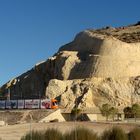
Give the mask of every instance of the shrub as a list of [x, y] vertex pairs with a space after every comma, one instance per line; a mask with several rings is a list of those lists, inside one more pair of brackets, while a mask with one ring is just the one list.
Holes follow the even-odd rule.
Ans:
[[62, 140], [62, 138], [63, 140], [62, 135], [58, 130], [54, 129], [48, 129], [44, 132], [34, 132], [34, 131], [31, 133], [26, 134], [25, 136], [20, 139], [22, 140]]
[[129, 136], [129, 140], [140, 140], [140, 128], [135, 128], [135, 129], [131, 131], [128, 135]]
[[98, 136], [96, 136], [98, 135], [88, 129], [82, 128], [76, 128], [76, 129], [71, 131], [71, 132], [64, 135], [63, 140], [99, 140]]
[[125, 113], [125, 118], [133, 118], [132, 109], [131, 107], [126, 107], [123, 109], [124, 115]]
[[117, 127], [115, 127], [111, 129], [104, 132], [101, 137], [101, 140], [128, 140], [127, 136], [123, 130]]
[[112, 117], [113, 121], [114, 121], [115, 115], [118, 114], [118, 109], [114, 107], [111, 107], [110, 109], [110, 113]]
[[71, 114], [75, 115], [79, 115], [81, 113], [81, 109], [75, 108], [73, 110], [72, 108]]
[[133, 104], [132, 107], [132, 114], [133, 112], [135, 119], [135, 123], [136, 121], [137, 116], [140, 114], [140, 105], [138, 104]]
[[44, 138], [46, 138], [42, 140], [62, 140], [63, 138], [62, 133], [61, 133], [56, 129], [47, 129], [44, 135]]
[[111, 129], [109, 130], [104, 131], [102, 135], [100, 136], [101, 138], [99, 139], [104, 140], [109, 140], [110, 135], [111, 133]]
[[102, 115], [106, 117], [106, 121], [108, 121], [108, 117], [109, 117], [111, 112], [110, 111], [110, 105], [108, 104], [103, 104], [101, 108], [100, 109], [100, 110], [102, 114]]
[[75, 108], [73, 108], [71, 112], [72, 118], [74, 120], [78, 120], [76, 119], [80, 116], [81, 112], [81, 109]]
[[79, 127], [77, 128], [76, 128], [70, 132], [64, 134], [59, 132], [58, 130], [54, 129], [47, 129], [46, 131], [42, 132], [35, 132], [29, 133], [20, 140], [128, 140], [129, 137], [129, 140], [139, 140], [140, 138], [140, 129], [135, 129], [128, 134], [128, 135], [121, 129], [117, 127], [115, 127], [106, 131], [104, 131], [102, 135], [99, 137], [98, 138], [97, 134], [88, 129]]
[[32, 132], [27, 134], [20, 139], [23, 140], [43, 140], [43, 133], [39, 132], [35, 131], [37, 132], [33, 131]]
[[32, 136], [29, 132], [26, 136], [22, 137], [22, 139], [20, 140], [99, 140], [98, 136], [96, 136], [98, 135], [88, 129], [82, 128], [76, 128], [76, 129], [71, 131], [71, 132], [63, 134], [58, 131], [59, 130], [53, 129], [49, 129], [44, 132], [32, 132]]

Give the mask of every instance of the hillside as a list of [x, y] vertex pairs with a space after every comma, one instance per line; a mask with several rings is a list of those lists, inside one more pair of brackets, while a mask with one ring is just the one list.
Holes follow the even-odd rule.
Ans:
[[3, 85], [1, 88], [1, 98], [6, 98], [6, 94], [10, 88], [11, 95], [11, 99], [27, 99], [41, 98], [45, 96], [58, 99], [62, 107], [70, 109], [76, 106], [80, 108], [86, 108], [97, 107], [105, 103], [109, 103], [115, 106], [123, 107], [131, 104], [132, 103], [140, 103], [140, 64], [140, 25], [139, 21], [137, 24], [124, 27], [120, 27], [116, 28], [112, 27], [108, 27], [100, 29], [89, 29], [82, 32], [76, 35], [75, 39], [71, 42], [61, 47], [57, 53], [56, 53], [46, 61], [37, 64], [30, 70]]

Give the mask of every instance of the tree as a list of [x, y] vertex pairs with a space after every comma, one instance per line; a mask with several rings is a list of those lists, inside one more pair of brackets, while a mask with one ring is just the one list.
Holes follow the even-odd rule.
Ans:
[[113, 107], [110, 108], [110, 113], [112, 117], [112, 118], [114, 122], [114, 118], [117, 113], [118, 113], [118, 109]]
[[108, 121], [108, 117], [111, 115], [114, 122], [114, 118], [117, 113], [118, 113], [118, 109], [109, 105], [110, 104], [103, 104], [101, 108], [100, 109], [100, 110], [102, 114], [102, 115], [106, 117], [106, 121]]
[[126, 107], [123, 109], [124, 115], [125, 113], [125, 118], [131, 118], [132, 116], [132, 108], [130, 107]]
[[102, 115], [106, 117], [106, 121], [108, 121], [108, 118], [111, 112], [110, 111], [110, 105], [108, 104], [103, 104], [101, 108], [100, 109], [100, 110], [102, 114]]
[[140, 105], [138, 104], [133, 104], [132, 107], [125, 107], [124, 110], [123, 110], [126, 118], [135, 118], [135, 123], [136, 121], [136, 119], [139, 114], [140, 116]]
[[81, 109], [75, 108], [73, 108], [71, 112], [71, 113], [74, 118], [74, 120], [78, 120], [77, 119], [81, 114]]
[[138, 104], [133, 104], [132, 107], [132, 114], [134, 115], [135, 121], [136, 123], [136, 119], [137, 117], [140, 113], [140, 105]]

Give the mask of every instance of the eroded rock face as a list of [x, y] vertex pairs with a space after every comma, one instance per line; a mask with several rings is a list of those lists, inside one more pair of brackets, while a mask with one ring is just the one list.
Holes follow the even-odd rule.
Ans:
[[46, 90], [46, 96], [50, 98], [55, 97], [59, 100], [62, 107], [63, 108], [68, 108], [70, 109], [77, 105], [78, 107], [83, 109], [95, 107], [98, 107], [105, 103], [109, 103], [113, 105], [114, 106], [119, 107], [121, 108], [132, 104], [133, 103], [140, 103], [140, 98], [139, 94], [135, 90], [135, 86], [131, 83], [133, 79], [125, 78], [120, 78], [116, 79], [110, 78], [90, 78], [92, 79], [78, 80], [70, 80], [64, 81], [53, 79], [55, 80], [51, 80]]
[[33, 69], [10, 81], [1, 87], [1, 91], [4, 97], [10, 88], [10, 90], [12, 99], [26, 98], [41, 98], [45, 96], [52, 98], [57, 98], [60, 102], [60, 106], [63, 108], [72, 108], [76, 106], [80, 108], [88, 108], [100, 106], [104, 103], [109, 103], [115, 106], [119, 107], [123, 107], [131, 104], [140, 102], [140, 77], [139, 79], [140, 71], [140, 43], [140, 39], [139, 35], [140, 31], [140, 25], [131, 26], [118, 28], [106, 28], [95, 30], [86, 30], [80, 33], [75, 37], [74, 41], [66, 45], [62, 46], [56, 54], [45, 61], [36, 65]]
[[[115, 78], [122, 77], [127, 77], [136, 76], [140, 75], [140, 65], [139, 67], [140, 58], [139, 53], [140, 55], [140, 43], [126, 43], [119, 40], [113, 37], [103, 35], [99, 35], [91, 32], [89, 31], [85, 31], [77, 36], [73, 44], [73, 46], [69, 46], [67, 45], [61, 48], [60, 51], [64, 51], [65, 49], [71, 51], [77, 51], [79, 56], [80, 61], [78, 67], [74, 73], [76, 73], [77, 69], [80, 68], [80, 70], [83, 70], [81, 75], [80, 73], [79, 76], [72, 78], [80, 78], [83, 73], [84, 77], [83, 75], [84, 78], [95, 77], [117, 77]], [[82, 60], [82, 56], [86, 57], [84, 58], [86, 59]], [[78, 65], [74, 66], [77, 67], [77, 66]]]
[[3, 93], [3, 98], [7, 98], [7, 95], [9, 91], [10, 93], [10, 98], [13, 99], [27, 99], [42, 98], [40, 97], [44, 96], [44, 92], [47, 84], [50, 79], [48, 73], [46, 73], [47, 66], [47, 62], [42, 62], [38, 64], [36, 64], [34, 68], [30, 70], [18, 77], [15, 77], [17, 78], [11, 80], [7, 83], [1, 87], [2, 95]]

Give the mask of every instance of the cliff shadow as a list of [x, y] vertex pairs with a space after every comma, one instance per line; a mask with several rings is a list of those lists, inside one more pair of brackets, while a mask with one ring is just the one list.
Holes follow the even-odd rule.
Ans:
[[99, 55], [95, 55], [90, 53], [91, 54], [87, 53], [86, 55], [78, 54], [80, 57], [79, 57], [81, 61], [75, 64], [76, 65], [72, 68], [68, 79], [70, 80], [75, 79], [80, 79], [91, 78], [93, 76], [97, 69], [96, 68], [98, 64], [98, 59]]

